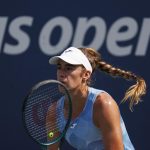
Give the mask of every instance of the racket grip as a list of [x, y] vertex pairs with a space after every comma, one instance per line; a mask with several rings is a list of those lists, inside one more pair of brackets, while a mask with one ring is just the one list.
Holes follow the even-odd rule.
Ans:
[[41, 146], [41, 149], [43, 150], [47, 150], [47, 146]]

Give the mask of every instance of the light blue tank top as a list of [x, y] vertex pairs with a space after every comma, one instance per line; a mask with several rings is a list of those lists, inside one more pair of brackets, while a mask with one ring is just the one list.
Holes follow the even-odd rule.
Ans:
[[[97, 95], [98, 95], [102, 92], [106, 92], [101, 90], [100, 90], [89, 87], [89, 92], [87, 100], [85, 106], [83, 110], [77, 118], [71, 122], [71, 125], [69, 129], [68, 129], [65, 137], [68, 143], [72, 146], [78, 150], [104, 150], [104, 148], [102, 136], [100, 129], [99, 129], [94, 125], [92, 115], [93, 117], [93, 105], [96, 99]], [[130, 140], [125, 126], [123, 121], [122, 116], [120, 122], [122, 131], [124, 147], [124, 150], [134, 150], [134, 148]], [[63, 104], [64, 102], [60, 103]]]

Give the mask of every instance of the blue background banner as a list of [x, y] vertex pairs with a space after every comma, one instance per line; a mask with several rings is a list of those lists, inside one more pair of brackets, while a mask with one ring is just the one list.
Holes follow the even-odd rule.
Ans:
[[136, 106], [133, 112], [130, 111], [128, 107], [128, 103], [120, 104], [125, 92], [134, 82], [129, 82], [119, 78], [113, 78], [101, 72], [97, 72], [94, 78], [94, 87], [108, 91], [115, 99], [119, 106], [132, 142], [134, 145], [136, 150], [150, 150], [149, 139], [150, 129], [150, 109], [149, 78], [150, 74], [149, 70], [150, 60], [149, 61], [150, 53], [150, 43], [150, 19], [149, 0], [125, 0], [121, 1], [117, 0], [93, 1], [71, 1], [67, 0], [61, 1], [39, 1], [17, 0], [10, 1], [6, 0], [2, 0], [0, 6], [0, 92], [0, 138], [0, 149], [10, 150], [11, 149], [15, 150], [40, 149], [39, 145], [38, 145], [30, 139], [23, 128], [21, 112], [23, 99], [31, 87], [38, 82], [47, 79], [56, 79], [56, 68], [48, 64], [49, 57], [60, 54], [64, 49], [70, 46], [83, 47], [92, 47], [96, 49], [102, 54], [102, 58], [107, 62], [122, 69], [131, 71], [136, 74], [141, 76], [146, 80], [147, 86], [147, 95], [143, 97], [143, 102]]

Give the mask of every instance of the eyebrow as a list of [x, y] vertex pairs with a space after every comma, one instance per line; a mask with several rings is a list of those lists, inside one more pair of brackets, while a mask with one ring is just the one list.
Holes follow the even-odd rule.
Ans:
[[76, 67], [78, 65], [66, 64], [66, 66], [71, 67]]
[[[65, 66], [68, 67], [74, 67], [74, 68], [78, 66], [82, 66], [80, 65], [71, 65], [73, 64], [66, 63]], [[62, 63], [57, 63], [57, 66], [60, 66], [61, 64]]]

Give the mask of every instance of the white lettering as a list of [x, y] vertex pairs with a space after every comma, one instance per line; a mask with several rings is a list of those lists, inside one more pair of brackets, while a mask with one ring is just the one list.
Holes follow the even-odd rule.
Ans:
[[[100, 50], [103, 45], [106, 45], [107, 51], [112, 55], [118, 57], [123, 57], [131, 55], [140, 56], [145, 56], [149, 48], [150, 34], [150, 18], [144, 18], [140, 28], [138, 22], [134, 18], [128, 17], [124, 17], [117, 19], [107, 30], [107, 25], [104, 19], [100, 17], [96, 16], [89, 19], [88, 17], [81, 17], [77, 18], [77, 22], [73, 25], [70, 19], [63, 16], [58, 16], [51, 19], [40, 29], [40, 33], [38, 39], [38, 43], [36, 43], [41, 51], [46, 55], [56, 55], [66, 48], [70, 45], [78, 47], [92, 47], [96, 49], [96, 50]], [[29, 34], [21, 27], [31, 27], [33, 22], [34, 17], [26, 16], [21, 16], [16, 18], [9, 23], [8, 17], [0, 17], [0, 54], [3, 53], [9, 55], [17, 55], [22, 54], [27, 51], [29, 47], [31, 42], [31, 38]], [[13, 41], [9, 40], [8, 35], [12, 38]], [[137, 38], [137, 43], [134, 42]], [[91, 37], [86, 35], [91, 35]], [[132, 48], [136, 48], [135, 50]]]
[[[62, 16], [58, 17], [52, 19], [47, 23], [46, 24], [43, 28], [40, 34], [39, 41], [39, 45], [42, 51], [47, 55], [54, 55], [60, 52], [66, 47], [67, 47], [67, 46], [71, 40], [72, 35], [73, 31], [73, 28], [71, 22], [65, 17], [60, 17]], [[59, 41], [56, 45], [52, 45], [49, 41], [51, 41], [48, 39], [52, 38], [51, 35], [53, 31], [54, 28], [57, 27], [58, 25], [61, 29], [62, 33]]]
[[137, 56], [145, 56], [148, 49], [148, 46], [150, 38], [150, 18], [145, 18], [147, 19], [144, 19], [141, 31], [139, 37], [139, 39], [137, 43], [138, 43], [137, 46], [137, 48], [135, 54]]
[[28, 35], [22, 30], [21, 31], [21, 26], [31, 26], [32, 24], [33, 18], [31, 17], [19, 17], [12, 21], [9, 27], [9, 34], [17, 41], [17, 45], [13, 45], [8, 43], [5, 43], [4, 48], [4, 53], [7, 54], [12, 55], [16, 55], [21, 54], [26, 51], [30, 44], [30, 39]]
[[102, 45], [104, 41], [106, 32], [106, 26], [105, 22], [102, 18], [98, 17], [94, 17], [89, 20], [86, 18], [79, 18], [78, 20], [77, 27], [74, 34], [73, 45], [79, 47], [79, 46], [82, 47], [86, 46], [82, 43], [84, 43], [84, 39], [88, 30], [92, 27], [94, 27], [95, 31], [95, 35], [93, 39], [91, 39], [91, 43], [89, 45], [85, 45], [88, 47], [92, 47], [96, 49], [99, 49]]
[[[115, 56], [127, 56], [131, 54], [133, 45], [132, 44], [125, 46], [119, 46], [118, 42], [124, 42], [128, 41], [134, 37], [137, 33], [138, 29], [138, 25], [136, 21], [132, 18], [128, 17], [123, 17], [125, 18], [121, 18], [114, 23], [112, 25], [108, 33], [107, 39], [106, 42], [107, 48], [110, 53]], [[127, 29], [126, 31], [119, 31], [124, 27], [128, 28]]]
[[8, 19], [8, 17], [0, 17], [0, 52], [3, 50], [1, 50], [4, 37], [4, 35], [6, 31], [6, 27]]

